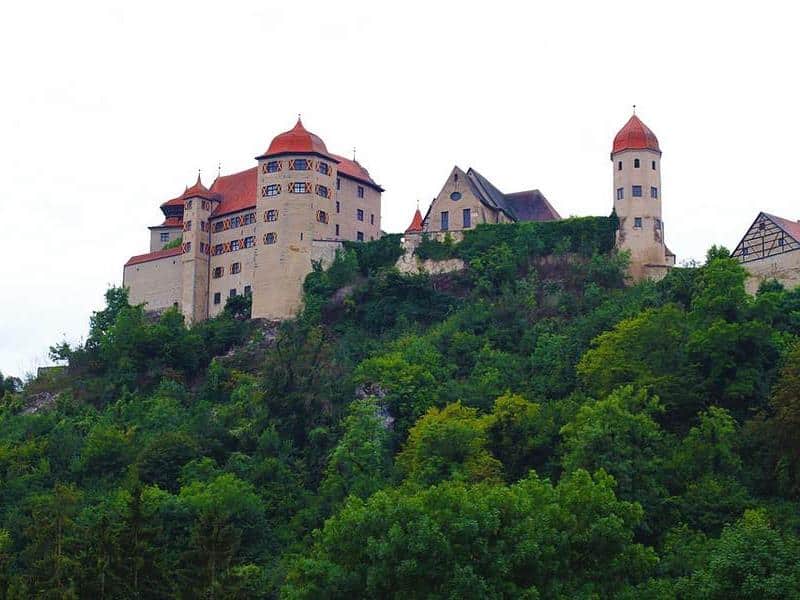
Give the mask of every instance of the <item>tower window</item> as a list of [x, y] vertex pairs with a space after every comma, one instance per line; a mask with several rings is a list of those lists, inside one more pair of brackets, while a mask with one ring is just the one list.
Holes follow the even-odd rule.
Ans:
[[449, 228], [449, 212], [447, 211], [443, 211], [440, 216], [441, 218], [441, 230], [448, 230]]
[[316, 213], [316, 217], [318, 222], [326, 224], [329, 222], [328, 215], [326, 211], [318, 210]]
[[363, 222], [364, 220], [364, 211], [361, 209], [357, 209], [357, 220]]
[[218, 255], [224, 253], [224, 245], [222, 244], [216, 244], [213, 249], [212, 255]]
[[329, 191], [327, 187], [322, 185], [317, 185], [316, 187], [316, 191], [317, 195], [318, 195], [325, 198], [329, 198]]
[[340, 202], [338, 201], [336, 201], [336, 213], [340, 213]]
[[266, 165], [266, 172], [271, 173], [277, 172], [281, 170], [281, 165], [280, 161], [269, 161]]
[[240, 240], [232, 240], [230, 245], [231, 251], [238, 251], [240, 248]]
[[270, 232], [265, 234], [263, 238], [264, 244], [268, 245], [275, 244], [276, 242], [277, 237], [275, 232]]
[[357, 194], [359, 198], [363, 198], [364, 196], [364, 187], [362, 186], [358, 186], [357, 190]]
[[231, 264], [231, 268], [230, 270], [231, 274], [237, 274], [241, 272], [241, 264], [240, 262], [236, 262]]
[[657, 230], [661, 230], [662, 226], [662, 223], [660, 219], [656, 218], [655, 221], [655, 227]]
[[336, 180], [336, 189], [339, 190], [340, 190], [341, 186], [341, 181], [338, 177]]
[[656, 199], [654, 198], [658, 198], [658, 188], [654, 186], [651, 186], [650, 191], [650, 197]]
[[192, 200], [190, 199], [185, 201], [185, 210], [191, 210], [192, 208]]
[[290, 170], [294, 170], [299, 171], [303, 170], [308, 170], [309, 167], [307, 159], [296, 159], [290, 162]]
[[184, 246], [183, 250], [186, 254], [187, 253], [191, 252], [191, 246], [192, 248], [191, 242], [187, 242], [182, 246]]
[[213, 270], [213, 277], [214, 279], [222, 277], [224, 273], [224, 268], [222, 267], [215, 267]]
[[463, 227], [467, 228], [471, 227], [471, 209], [467, 208], [468, 209], [463, 209], [462, 213], [462, 217]]
[[364, 241], [364, 233], [359, 231], [358, 233], [357, 231], [357, 241]]
[[216, 233], [222, 231], [224, 228], [224, 221], [218, 221], [214, 223], [213, 227], [213, 231]]
[[270, 184], [262, 187], [262, 197], [266, 197], [275, 196], [280, 193], [280, 186], [277, 184]]
[[640, 185], [636, 185], [632, 186], [632, 196], [635, 197], [641, 197], [642, 195], [642, 186]]
[[216, 292], [215, 294], [214, 292], [213, 301], [214, 305], [219, 305], [221, 302], [221, 294], [220, 292]]
[[289, 191], [292, 193], [309, 193], [310, 184], [304, 182], [294, 182], [289, 184]]
[[617, 165], [617, 169], [618, 171], [622, 171], [623, 167], [623, 165], [622, 161], [618, 161]]
[[237, 215], [238, 216], [231, 217], [230, 222], [230, 227], [232, 228], [236, 228], [241, 226], [241, 217]]
[[317, 171], [323, 174], [328, 175], [330, 171], [329, 165], [327, 163], [320, 161], [317, 166]]
[[245, 285], [244, 288], [244, 295], [247, 296], [251, 295], [252, 294], [252, 290], [250, 285]]
[[640, 168], [640, 159], [636, 158], [635, 160], [634, 158], [634, 168]]
[[165, 243], [169, 241], [169, 233], [167, 232], [161, 232], [160, 235], [160, 241]]
[[335, 226], [335, 235], [338, 237], [340, 234], [340, 226], [341, 225], [337, 224]]
[[618, 200], [622, 200], [624, 197], [624, 188], [617, 188], [616, 193], [616, 199]]
[[642, 227], [642, 218], [640, 217], [635, 217], [634, 220], [634, 228], [637, 229], [641, 229]]
[[273, 222], [277, 221], [278, 215], [278, 211], [274, 209], [270, 209], [270, 210], [265, 211], [264, 218], [265, 222]]
[[243, 225], [246, 225], [255, 223], [255, 213], [248, 213], [242, 216], [242, 221]]
[[651, 166], [652, 170], [656, 170], [656, 161], [654, 160], [652, 161], [651, 162]]
[[246, 248], [250, 248], [255, 246], [255, 236], [249, 236], [244, 238], [244, 247]]
[[192, 222], [191, 220], [184, 222], [184, 231], [191, 231], [192, 229]]
[[231, 288], [229, 291], [229, 297], [231, 297], [231, 298], [236, 296], [236, 290], [235, 288]]
[[371, 214], [370, 217], [370, 221], [371, 225], [374, 225], [374, 214]]

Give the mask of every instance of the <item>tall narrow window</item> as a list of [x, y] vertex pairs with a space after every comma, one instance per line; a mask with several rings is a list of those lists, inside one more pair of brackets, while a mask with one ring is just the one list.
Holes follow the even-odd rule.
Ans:
[[449, 212], [447, 211], [442, 211], [440, 217], [441, 215], [441, 230], [448, 230], [449, 228]]
[[364, 220], [364, 211], [361, 209], [357, 209], [357, 220], [363, 222]]
[[652, 161], [651, 162], [651, 166], [652, 170], [656, 170], [656, 161], [654, 160]]
[[634, 158], [634, 168], [640, 168], [640, 159], [636, 158], [635, 160]]
[[464, 228], [470, 228], [471, 226], [471, 209], [466, 208], [468, 209], [463, 209], [462, 215], [463, 225]]
[[231, 298], [236, 296], [236, 290], [237, 289], [233, 288], [229, 290], [229, 297], [231, 297]]
[[616, 196], [617, 200], [622, 200], [624, 197], [624, 188], [617, 188], [616, 192]]
[[359, 231], [358, 233], [357, 231], [357, 241], [364, 241], [364, 233]]
[[221, 302], [221, 294], [220, 292], [216, 292], [215, 294], [214, 292], [213, 302], [215, 305], [219, 305]]
[[184, 223], [184, 231], [191, 231], [192, 229], [192, 222], [193, 221], [189, 220]]
[[370, 217], [370, 224], [373, 225], [374, 225], [374, 214], [371, 214]]
[[338, 177], [336, 180], [336, 189], [339, 190], [340, 190], [341, 186], [341, 181]]
[[231, 264], [231, 268], [230, 270], [231, 274], [237, 274], [241, 272], [241, 264], [240, 262], [236, 262]]
[[357, 194], [359, 198], [363, 198], [364, 196], [364, 188], [363, 186], [359, 186], [358, 185]]
[[335, 235], [338, 237], [340, 234], [340, 226], [341, 225], [337, 224], [335, 226]]
[[634, 228], [639, 229], [643, 228], [642, 227], [642, 218], [640, 217], [635, 217], [634, 220]]
[[247, 296], [251, 295], [252, 291], [251, 286], [249, 285], [245, 285], [244, 288], [244, 295]]
[[340, 202], [338, 201], [336, 201], [336, 213], [340, 213]]
[[632, 186], [632, 196], [635, 197], [641, 197], [642, 195], [642, 186], [640, 185], [636, 185]]
[[621, 171], [623, 167], [623, 165], [622, 161], [618, 161], [617, 167], [618, 171]]
[[657, 187], [653, 186], [651, 186], [650, 191], [650, 197], [655, 199], [658, 198], [658, 191]]

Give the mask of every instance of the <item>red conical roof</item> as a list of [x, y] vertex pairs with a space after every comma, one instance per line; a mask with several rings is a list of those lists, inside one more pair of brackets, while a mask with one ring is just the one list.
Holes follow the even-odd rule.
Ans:
[[296, 124], [291, 130], [275, 136], [264, 156], [277, 154], [290, 153], [311, 153], [328, 154], [327, 148], [321, 138], [305, 129], [299, 117]]
[[411, 223], [407, 229], [406, 228], [406, 233], [417, 233], [423, 231], [423, 219], [419, 208], [417, 208]]
[[658, 141], [654, 133], [634, 114], [617, 134], [614, 139], [612, 151], [612, 154], [625, 150], [634, 149], [646, 149], [661, 152], [659, 146]]

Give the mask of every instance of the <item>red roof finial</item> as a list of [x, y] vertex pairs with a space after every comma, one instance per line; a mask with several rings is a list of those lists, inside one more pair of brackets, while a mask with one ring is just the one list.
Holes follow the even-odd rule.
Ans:
[[418, 205], [411, 223], [407, 229], [406, 228], [406, 233], [418, 233], [423, 231], [423, 219], [420, 211]]

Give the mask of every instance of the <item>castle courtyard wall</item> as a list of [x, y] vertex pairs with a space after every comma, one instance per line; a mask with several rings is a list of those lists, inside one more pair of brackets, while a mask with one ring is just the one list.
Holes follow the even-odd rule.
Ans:
[[129, 301], [131, 305], [145, 304], [148, 311], [161, 311], [177, 305], [180, 310], [182, 271], [181, 256], [177, 254], [159, 259], [127, 266], [123, 270], [123, 286], [129, 288]]
[[773, 279], [779, 280], [788, 290], [800, 286], [800, 251], [794, 251], [775, 255], [765, 258], [742, 263], [749, 275], [745, 283], [746, 290], [751, 294], [755, 294], [762, 282]]

